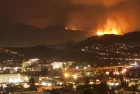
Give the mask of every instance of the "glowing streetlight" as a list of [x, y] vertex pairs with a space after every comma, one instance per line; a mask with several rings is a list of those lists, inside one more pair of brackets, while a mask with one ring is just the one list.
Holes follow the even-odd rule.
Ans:
[[76, 69], [79, 69], [79, 66], [77, 66]]
[[51, 86], [52, 86], [52, 83], [49, 83], [46, 85]]
[[75, 73], [74, 77], [75, 81], [77, 79], [77, 75]]
[[46, 86], [48, 84], [45, 82], [40, 83], [44, 86]]
[[66, 73], [64, 74], [65, 78], [68, 78], [70, 76], [68, 75], [70, 74]]
[[109, 72], [106, 72], [106, 75], [109, 75]]
[[124, 69], [123, 68], [122, 73], [126, 73], [127, 69]]

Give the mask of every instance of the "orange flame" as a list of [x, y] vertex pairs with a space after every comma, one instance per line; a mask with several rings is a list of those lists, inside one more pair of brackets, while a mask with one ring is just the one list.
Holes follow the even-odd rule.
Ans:
[[67, 30], [74, 30], [72, 31], [78, 30], [75, 26], [68, 26], [64, 28]]
[[98, 30], [97, 35], [101, 36], [102, 35], [107, 34], [111, 34], [118, 35], [119, 33], [117, 29], [115, 28], [114, 28], [110, 30], [106, 29], [107, 30]]
[[75, 31], [76, 30], [80, 30], [74, 25], [70, 24], [66, 26], [65, 29], [67, 30], [71, 30]]
[[107, 23], [103, 26], [103, 28], [98, 29], [97, 35], [102, 36], [100, 35], [109, 34], [113, 34], [117, 35], [120, 34], [121, 30], [119, 26], [114, 22], [116, 21], [108, 20], [107, 19]]

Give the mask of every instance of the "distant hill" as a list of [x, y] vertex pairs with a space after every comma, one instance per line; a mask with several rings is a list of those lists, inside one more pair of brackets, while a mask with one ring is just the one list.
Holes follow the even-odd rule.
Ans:
[[[50, 53], [56, 50], [45, 45], [37, 45], [39, 46], [27, 47], [8, 47], [5, 49], [11, 49], [9, 50], [15, 51], [21, 54], [25, 54], [23, 55], [28, 58], [28, 57], [31, 58], [29, 57], [35, 58], [45, 56], [45, 55], [49, 55], [49, 53]], [[51, 55], [50, 54], [50, 56], [51, 56]]]
[[21, 23], [11, 23], [3, 25], [0, 26], [0, 30], [2, 34], [3, 35], [8, 36], [6, 35], [10, 35], [13, 36], [11, 35], [17, 36], [15, 35], [22, 36], [31, 36], [33, 32], [35, 33], [42, 30], [41, 29], [41, 28], [36, 27], [29, 25], [28, 25]]
[[127, 33], [123, 35], [120, 35], [108, 34], [101, 36], [94, 36], [87, 39], [82, 42], [86, 42], [99, 43], [110, 43], [114, 42], [112, 43], [119, 42], [134, 42], [132, 41], [139, 42], [140, 40], [140, 32], [139, 31], [135, 31], [133, 32]]
[[51, 45], [50, 47], [55, 49], [58, 50], [65, 50], [72, 46], [76, 45], [78, 45], [76, 44], [80, 42], [71, 41], [67, 41], [59, 44]]
[[20, 46], [20, 47], [27, 46], [32, 46], [41, 44], [45, 45], [52, 44], [50, 45], [54, 44], [58, 43], [57, 44], [67, 41], [72, 40], [81, 40], [82, 37], [83, 39], [84, 33], [83, 31], [75, 30], [69, 30], [65, 29], [65, 26], [49, 26], [45, 28], [41, 28], [33, 26], [20, 23], [6, 23], [8, 24], [0, 25], [0, 47], [6, 47], [4, 46], [9, 47], [7, 46], [11, 47]]
[[80, 62], [85, 60], [89, 61], [93, 61], [95, 58], [93, 57], [97, 56], [93, 53], [80, 52], [68, 50], [56, 50], [52, 48], [48, 48], [51, 46], [40, 45], [39, 46], [29, 47], [18, 48], [10, 47], [9, 47], [5, 49], [9, 49], [17, 52], [21, 54], [24, 54], [24, 59], [35, 58], [39, 58], [43, 60], [47, 60], [45, 61], [49, 60], [62, 61], [68, 61], [66, 60], [71, 61], [76, 61]]
[[130, 32], [123, 35], [122, 39], [123, 41], [134, 42], [132, 41], [136, 42], [140, 42], [140, 31], [132, 31], [134, 32]]
[[72, 49], [76, 49], [80, 47], [80, 48], [84, 46], [89, 46], [95, 44], [106, 44], [119, 43], [123, 43], [136, 42], [140, 42], [140, 31], [132, 31], [134, 32], [130, 32], [123, 35], [120, 35], [108, 34], [100, 36], [95, 35], [95, 36], [90, 37], [84, 40], [79, 42], [78, 44], [73, 46], [73, 47], [70, 48]]
[[[85, 58], [83, 57], [87, 57], [88, 60], [93, 60], [95, 59], [91, 57], [97, 56], [93, 53], [79, 52], [77, 52], [73, 49], [82, 48], [80, 47], [96, 44], [107, 44], [119, 42], [125, 42], [123, 43], [132, 42], [140, 42], [140, 32], [138, 31], [136, 31], [124, 34], [125, 35], [112, 35], [94, 36], [90, 37], [82, 41], [76, 42], [70, 40], [77, 40], [80, 38], [78, 37], [83, 37], [84, 33], [83, 31], [73, 30], [68, 30], [63, 26], [50, 26], [45, 28], [41, 28], [23, 24], [19, 23], [8, 23], [5, 25], [0, 25], [0, 41], [1, 45], [6, 43], [9, 45], [8, 46], [4, 48], [14, 52], [17, 52], [18, 54], [9, 53], [5, 52], [1, 52], [0, 54], [0, 58], [2, 59], [6, 57], [13, 58], [17, 57], [17, 59], [23, 57], [19, 55], [24, 55], [25, 58], [40, 58], [51, 59], [49, 58], [58, 59], [56, 60], [62, 59], [67, 60], [65, 59], [76, 60], [80, 60]], [[140, 52], [139, 50], [135, 50], [136, 48], [139, 49], [139, 46], [134, 49], [132, 49], [132, 52]], [[53, 45], [47, 45], [48, 43], [52, 43], [50, 42], [56, 43], [58, 44]], [[22, 45], [22, 47], [14, 47], [15, 44]], [[45, 44], [43, 45], [39, 45], [37, 44]], [[12, 47], [7, 47], [10, 45]], [[38, 46], [32, 46], [34, 45], [38, 45]]]
[[130, 42], [140, 42], [140, 32], [138, 31], [134, 32], [127, 33], [123, 35], [112, 35], [114, 34], [110, 35], [97, 36], [93, 36], [86, 39], [83, 41], [76, 42], [72, 41], [66, 41], [59, 44], [51, 45], [40, 45], [32, 47], [28, 47], [14, 48], [7, 48], [10, 49], [15, 50], [22, 53], [27, 53], [29, 54], [30, 52], [39, 53], [43, 53], [48, 51], [61, 50], [72, 49], [70, 48], [77, 47], [75, 48], [82, 46], [88, 45], [99, 44], [104, 44], [108, 43], [107, 44], [119, 42], [125, 42], [123, 43]]
[[[29, 47], [7, 47], [4, 49], [8, 49], [12, 51], [16, 52], [20, 54], [24, 54], [24, 58], [42, 58], [46, 60], [75, 60], [80, 62], [82, 61], [86, 61], [86, 60], [91, 62], [94, 61], [97, 55], [96, 54], [98, 53], [90, 52], [81, 52], [83, 51], [78, 52], [77, 49], [82, 48], [86, 46], [89, 46], [95, 44], [112, 44], [120, 42], [124, 43], [135, 42], [140, 42], [140, 32], [131, 32], [124, 35], [112, 35], [94, 36], [90, 37], [82, 41], [77, 42], [71, 41], [66, 41], [66, 42], [54, 45], [41, 45]], [[140, 52], [139, 47], [140, 46], [136, 46], [135, 48], [129, 50], [129, 52], [139, 53]]]

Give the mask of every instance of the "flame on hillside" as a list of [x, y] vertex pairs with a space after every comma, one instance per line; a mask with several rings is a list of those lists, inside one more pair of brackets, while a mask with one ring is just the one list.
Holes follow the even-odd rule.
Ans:
[[109, 34], [113, 34], [118, 35], [119, 33], [119, 32], [116, 28], [112, 28], [112, 29], [98, 30], [97, 35], [102, 36], [100, 35]]
[[67, 30], [74, 30], [72, 31], [78, 30], [75, 26], [68, 26], [64, 28]]
[[120, 27], [115, 21], [111, 20], [107, 20], [106, 24], [100, 28], [98, 29], [97, 30], [97, 35], [102, 36], [100, 35], [108, 34], [112, 34], [117, 35], [121, 34], [121, 28]]

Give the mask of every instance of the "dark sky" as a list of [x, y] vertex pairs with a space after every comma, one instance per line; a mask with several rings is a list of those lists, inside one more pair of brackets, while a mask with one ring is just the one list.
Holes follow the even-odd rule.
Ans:
[[[0, 38], [1, 44], [3, 46], [23, 46], [23, 44], [31, 45], [44, 44], [53, 44], [58, 43], [69, 40], [79, 40], [94, 35], [97, 31], [98, 28], [100, 28], [104, 27], [108, 20], [110, 20], [112, 24], [113, 23], [115, 27], [119, 27], [121, 30], [121, 34], [123, 34], [130, 31], [139, 30], [140, 24], [140, 11], [139, 13], [140, 7], [140, 0], [0, 0], [0, 24], [2, 24], [8, 22], [18, 22], [35, 26], [42, 28], [44, 28], [51, 25], [59, 25], [66, 26], [70, 29], [76, 29], [84, 31], [84, 33], [79, 31], [75, 33], [76, 32], [68, 32], [68, 33], [64, 31], [55, 31], [52, 33], [53, 37], [51, 37], [48, 33], [45, 34], [47, 38], [42, 38], [39, 40], [35, 40], [39, 42], [34, 42], [33, 40], [27, 39], [31, 41], [27, 43], [27, 42], [26, 38], [29, 37], [28, 34], [24, 36], [21, 36], [24, 38], [18, 39], [18, 34], [8, 34], [8, 35], [4, 37], [1, 35], [3, 38]], [[29, 36], [32, 37], [36, 37], [36, 36], [32, 31], [32, 36]], [[20, 32], [22, 33], [26, 31], [22, 30], [17, 32], [20, 34]], [[15, 32], [8, 30], [7, 33], [11, 32], [15, 33]], [[57, 42], [54, 37], [54, 36], [57, 36]], [[6, 39], [5, 38], [9, 38], [10, 42]], [[43, 36], [40, 33], [39, 37]], [[4, 32], [6, 31], [2, 30], [0, 32]], [[38, 32], [41, 33], [39, 30]], [[49, 35], [49, 39], [48, 36]]]

